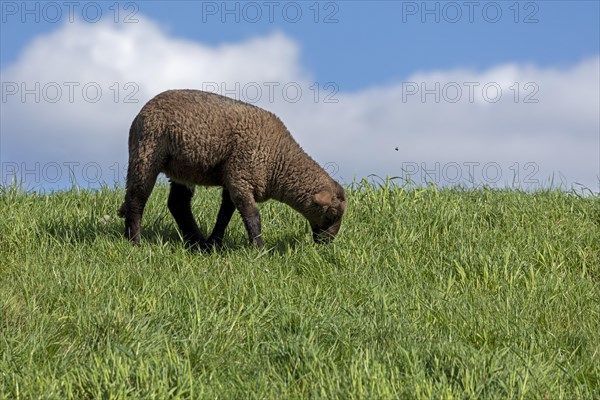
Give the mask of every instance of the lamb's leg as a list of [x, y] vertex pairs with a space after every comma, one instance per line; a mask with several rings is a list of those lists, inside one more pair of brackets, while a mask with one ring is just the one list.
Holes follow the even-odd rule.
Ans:
[[185, 185], [180, 184], [172, 181], [168, 201], [168, 208], [175, 220], [182, 234], [184, 240], [187, 245], [203, 245], [205, 240], [197, 225], [192, 213], [191, 205], [191, 201], [194, 191]]
[[239, 211], [248, 233], [250, 242], [252, 244], [259, 248], [264, 248], [264, 243], [261, 232], [261, 224], [259, 211], [253, 198], [244, 196], [245, 197], [237, 197], [232, 199], [236, 207]]
[[130, 153], [127, 177], [127, 186], [125, 200], [118, 213], [125, 217], [125, 229], [124, 236], [128, 239], [135, 245], [140, 245], [140, 232], [142, 215], [147, 201], [152, 191], [161, 168], [161, 163], [151, 143], [144, 146], [140, 145], [130, 148]]
[[218, 247], [222, 244], [224, 233], [228, 225], [235, 210], [235, 206], [231, 198], [229, 191], [225, 188], [223, 188], [221, 205], [218, 214], [215, 226], [210, 236], [207, 241], [207, 245], [214, 245]]
[[135, 245], [139, 245], [141, 233], [140, 232], [142, 215], [147, 201], [151, 193], [157, 177], [158, 173], [147, 177], [147, 181], [143, 184], [139, 185], [135, 184], [128, 184], [125, 201], [121, 208], [120, 213], [124, 215], [125, 219], [125, 231], [123, 235]]

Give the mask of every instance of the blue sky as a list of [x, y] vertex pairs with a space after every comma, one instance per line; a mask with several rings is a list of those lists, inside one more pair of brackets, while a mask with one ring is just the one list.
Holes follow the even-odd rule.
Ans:
[[[435, 2], [371, 1], [357, 1], [321, 2], [316, 8], [313, 1], [297, 2], [303, 15], [294, 24], [296, 6], [284, 7], [287, 2], [256, 2], [250, 7], [240, 2], [230, 2], [225, 7], [222, 2], [178, 1], [152, 1], [136, 2], [137, 10], [122, 2], [119, 18], [124, 19], [131, 13], [146, 15], [159, 22], [173, 36], [215, 45], [242, 40], [274, 31], [283, 31], [301, 45], [303, 65], [314, 74], [315, 80], [336, 81], [343, 90], [354, 90], [369, 86], [399, 80], [416, 71], [460, 67], [483, 69], [503, 62], [520, 62], [561, 67], [598, 54], [600, 47], [600, 1], [551, 1], [534, 2], [522, 1], [516, 6], [514, 1], [478, 2], [469, 7], [462, 2]], [[36, 15], [3, 15], [0, 68], [14, 61], [18, 54], [35, 36], [54, 30], [57, 24], [46, 22], [40, 5], [40, 23], [35, 22]], [[114, 17], [114, 1], [102, 2], [104, 17]], [[496, 20], [496, 6], [485, 6], [491, 3], [499, 4], [502, 14], [496, 23], [486, 22]], [[76, 17], [84, 13], [82, 6], [73, 10]], [[262, 17], [255, 22], [255, 10], [260, 10]], [[53, 19], [52, 9], [46, 9], [49, 21]], [[92, 19], [96, 9], [89, 8], [88, 12]], [[269, 10], [273, 10], [273, 22], [269, 20]], [[457, 4], [462, 16], [456, 19]], [[67, 16], [68, 8], [62, 6], [62, 12]], [[227, 13], [237, 7], [238, 13]], [[439, 12], [426, 13], [437, 8]]]
[[[145, 100], [166, 87], [198, 87], [205, 81], [231, 82], [300, 81], [306, 94], [315, 83], [335, 82], [337, 104], [275, 102], [258, 104], [279, 113], [302, 145], [321, 163], [335, 162], [337, 175], [346, 182], [372, 173], [394, 176], [407, 169], [449, 168], [474, 162], [500, 164], [504, 176], [497, 184], [510, 184], [510, 174], [519, 171], [519, 179], [533, 171], [541, 184], [557, 173], [563, 175], [569, 184], [581, 182], [597, 191], [600, 172], [599, 116], [595, 106], [599, 102], [600, 1], [557, 1], [439, 2], [433, 1], [245, 2], [155, 1], [133, 2], [76, 2], [73, 11], [76, 21], [69, 21], [69, 9], [64, 2], [2, 2], [0, 66], [3, 86], [0, 156], [3, 166], [3, 181], [16, 169], [34, 168], [35, 162], [98, 161], [105, 169], [114, 162], [126, 163], [126, 128]], [[107, 82], [103, 92], [110, 92], [111, 81], [123, 86], [134, 79], [137, 86], [139, 104], [72, 102], [19, 101], [19, 94], [6, 96], [6, 85], [63, 82]], [[405, 83], [431, 86], [470, 82], [493, 83], [503, 87], [502, 102], [433, 101], [431, 96], [407, 105]], [[99, 128], [78, 139], [74, 127], [96, 117]], [[508, 102], [517, 86], [519, 91], [518, 101]], [[536, 104], [524, 104], [525, 95], [531, 94]], [[98, 4], [102, 11], [96, 23], [85, 22], [95, 19]], [[52, 187], [42, 178], [33, 183]], [[87, 121], [72, 121], [84, 114]], [[127, 16], [138, 22], [125, 24]], [[450, 178], [435, 183], [454, 183]], [[344, 142], [344, 152], [335, 144]], [[115, 117], [107, 122], [106, 113]]]

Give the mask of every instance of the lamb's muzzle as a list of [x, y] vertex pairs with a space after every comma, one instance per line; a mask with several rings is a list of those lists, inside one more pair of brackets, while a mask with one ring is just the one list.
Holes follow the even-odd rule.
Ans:
[[317, 243], [322, 244], [331, 242], [335, 237], [340, 229], [341, 223], [341, 219], [329, 227], [321, 227], [317, 226], [313, 231], [313, 240]]

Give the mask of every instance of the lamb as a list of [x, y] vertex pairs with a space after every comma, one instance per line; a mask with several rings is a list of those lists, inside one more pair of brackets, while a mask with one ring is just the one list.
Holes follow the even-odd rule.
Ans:
[[[119, 211], [120, 216], [125, 218], [125, 237], [135, 245], [140, 245], [140, 228], [143, 211], [160, 171], [165, 173], [170, 181], [168, 208], [173, 216], [186, 244], [204, 249], [221, 246], [226, 228], [235, 210], [239, 211], [252, 244], [260, 249], [265, 245], [261, 233], [261, 222], [257, 203], [272, 199], [285, 203], [300, 213], [309, 221], [315, 243], [330, 242], [338, 233], [347, 204], [344, 189], [299, 146], [280, 119], [272, 113], [253, 105], [213, 93], [196, 90], [169, 90], [159, 94], [145, 104], [131, 125], [129, 136], [129, 161], [127, 174], [125, 200]], [[207, 239], [202, 235], [192, 215], [191, 202], [195, 185], [222, 186], [222, 199], [213, 231]]]

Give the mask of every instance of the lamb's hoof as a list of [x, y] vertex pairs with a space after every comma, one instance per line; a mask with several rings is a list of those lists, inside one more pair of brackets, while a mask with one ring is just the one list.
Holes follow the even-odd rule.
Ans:
[[140, 235], [132, 235], [127, 229], [122, 236], [133, 245], [133, 246], [138, 247], [142, 244], [141, 243]]
[[199, 241], [189, 240], [184, 242], [185, 247], [189, 250], [194, 252], [202, 250], [205, 244], [205, 242], [203, 241]]
[[263, 250], [265, 246], [264, 243], [264, 241], [261, 236], [256, 236], [253, 241], [251, 241], [250, 245], [255, 248], [259, 250]]
[[207, 252], [215, 251], [219, 251], [223, 248], [222, 239], [211, 237], [210, 237], [203, 243], [202, 250], [202, 251]]

